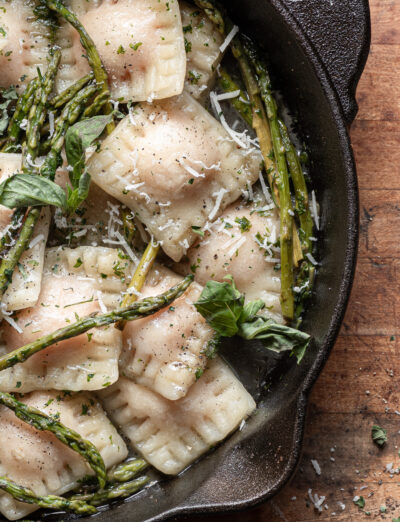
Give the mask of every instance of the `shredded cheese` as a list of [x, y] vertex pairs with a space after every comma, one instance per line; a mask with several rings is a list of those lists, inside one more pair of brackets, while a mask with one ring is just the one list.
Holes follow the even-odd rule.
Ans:
[[234, 25], [232, 29], [229, 33], [224, 41], [220, 47], [220, 49], [219, 47], [221, 53], [224, 53], [232, 41], [233, 39], [239, 31], [239, 27], [236, 25]]
[[241, 92], [239, 88], [238, 90], [228, 92], [220, 94], [217, 95], [216, 98], [218, 101], [221, 101], [235, 98], [239, 96]]
[[29, 244], [28, 248], [31, 249], [39, 243], [41, 243], [39, 242], [45, 239], [45, 238], [43, 234], [39, 234], [39, 235], [32, 239], [30, 243]]
[[216, 197], [216, 201], [214, 206], [209, 215], [208, 218], [211, 222], [214, 219], [218, 212], [224, 195], [229, 192], [224, 188], [221, 188], [219, 191], [213, 194], [213, 197]]

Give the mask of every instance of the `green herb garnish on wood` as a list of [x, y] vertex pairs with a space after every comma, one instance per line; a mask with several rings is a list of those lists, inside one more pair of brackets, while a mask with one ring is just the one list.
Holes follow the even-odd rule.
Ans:
[[371, 432], [372, 439], [375, 444], [381, 448], [383, 448], [385, 445], [387, 441], [387, 430], [377, 425], [373, 425]]
[[247, 340], [260, 340], [265, 348], [277, 352], [283, 352], [288, 351], [297, 358], [298, 363], [300, 363], [310, 342], [310, 336], [306, 333], [275, 322], [263, 316], [258, 314], [266, 305], [262, 300], [253, 301], [245, 304], [244, 295], [239, 292], [231, 278], [231, 283], [225, 282], [208, 281], [198, 300], [194, 305], [199, 313], [204, 317], [213, 329], [222, 337], [230, 337], [237, 335]]

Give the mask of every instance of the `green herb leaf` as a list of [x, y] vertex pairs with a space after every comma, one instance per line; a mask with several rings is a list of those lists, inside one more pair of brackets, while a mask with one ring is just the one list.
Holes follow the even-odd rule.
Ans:
[[197, 310], [218, 333], [223, 336], [228, 337], [235, 336], [239, 331], [238, 322], [243, 310], [244, 302], [244, 297], [236, 288], [234, 284], [230, 284], [226, 282], [222, 283], [212, 281], [208, 281], [200, 296], [198, 301], [194, 304]]
[[240, 229], [242, 233], [245, 232], [249, 231], [251, 227], [252, 226], [250, 221], [244, 216], [242, 217], [237, 217], [235, 220], [235, 221], [239, 226]]
[[213, 281], [208, 281], [198, 301], [194, 304], [197, 310], [220, 336], [227, 337], [238, 335], [247, 340], [260, 340], [265, 348], [275, 352], [283, 352], [288, 351], [297, 358], [297, 362], [300, 363], [310, 342], [310, 336], [306, 333], [284, 325], [278, 324], [257, 313], [266, 306], [261, 299], [244, 304], [244, 295], [238, 291], [231, 276], [230, 283], [226, 282], [221, 283]]
[[191, 227], [193, 232], [202, 237], [204, 237], [205, 233], [201, 228], [202, 227], [197, 226], [193, 226]]
[[387, 433], [386, 429], [382, 428], [381, 427], [377, 425], [373, 425], [371, 432], [372, 439], [374, 443], [378, 446], [382, 448], [386, 444], [387, 440]]
[[103, 132], [105, 128], [112, 120], [112, 115], [101, 115], [95, 117], [80, 121], [69, 128], [66, 134], [65, 143], [66, 153], [68, 162], [72, 169], [69, 176], [72, 186], [68, 191], [68, 209], [69, 213], [74, 212], [79, 205], [87, 198], [91, 178], [85, 167], [85, 150], [94, 143], [94, 142]]
[[355, 496], [353, 500], [354, 504], [360, 508], [361, 509], [363, 509], [365, 506], [365, 498], [364, 500], [363, 496]]
[[61, 187], [54, 182], [41, 176], [25, 174], [17, 174], [8, 178], [0, 184], [0, 204], [12, 209], [23, 207], [31, 206], [52, 205], [61, 208], [65, 210], [67, 205], [65, 193]]

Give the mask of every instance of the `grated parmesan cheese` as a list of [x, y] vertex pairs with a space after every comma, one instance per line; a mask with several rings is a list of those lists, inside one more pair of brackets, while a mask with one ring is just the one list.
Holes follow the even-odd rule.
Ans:
[[317, 460], [315, 459], [311, 459], [311, 463], [317, 475], [321, 475], [321, 469], [319, 464]]
[[319, 219], [317, 202], [316, 200], [315, 191], [313, 190], [311, 194], [311, 204], [312, 202], [311, 209], [311, 213], [315, 223], [317, 230], [321, 229], [320, 228], [320, 224]]
[[97, 293], [97, 297], [101, 311], [104, 313], [107, 313], [108, 311], [108, 310], [104, 303], [102, 298], [102, 294], [101, 291], [98, 290]]
[[239, 27], [236, 25], [234, 25], [232, 29], [229, 33], [224, 41], [221, 45], [220, 48], [220, 52], [223, 53], [224, 53], [232, 41], [233, 39], [239, 31]]
[[215, 218], [216, 214], [217, 214], [223, 199], [223, 196], [229, 191], [222, 187], [219, 191], [213, 194], [213, 197], [216, 197], [216, 201], [214, 206], [209, 215], [208, 218], [211, 221]]
[[43, 234], [39, 234], [39, 235], [32, 239], [30, 243], [29, 244], [28, 248], [31, 249], [43, 240], [45, 239]]
[[241, 92], [239, 88], [238, 90], [228, 92], [220, 94], [217, 95], [216, 98], [218, 101], [221, 101], [235, 98], [239, 96]]

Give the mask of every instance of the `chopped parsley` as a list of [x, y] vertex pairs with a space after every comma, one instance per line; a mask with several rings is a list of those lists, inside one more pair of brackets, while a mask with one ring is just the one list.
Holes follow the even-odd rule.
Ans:
[[83, 263], [80, 257], [79, 256], [74, 266], [74, 268], [79, 268], [82, 264]]
[[244, 216], [242, 217], [237, 217], [235, 220], [235, 221], [239, 226], [240, 229], [242, 233], [245, 232], [249, 231], [251, 227], [252, 226], [250, 221]]
[[355, 496], [353, 500], [354, 504], [360, 508], [361, 509], [363, 509], [365, 506], [365, 498], [364, 500], [363, 496]]
[[94, 373], [91, 373], [87, 375], [87, 382], [90, 382], [93, 378], [95, 375]]
[[198, 84], [200, 79], [203, 76], [199, 73], [197, 74], [193, 71], [189, 71], [188, 73], [189, 81], [192, 85], [196, 85]]
[[138, 42], [134, 44], [129, 44], [129, 47], [135, 51], [137, 51], [139, 48], [143, 43], [142, 42]]
[[117, 54], [124, 54], [125, 52], [125, 50], [123, 46], [121, 45], [120, 45], [117, 50]]
[[197, 368], [195, 372], [195, 375], [197, 381], [203, 374], [204, 372], [205, 371], [201, 368]]
[[192, 51], [192, 43], [190, 41], [189, 42], [185, 36], [184, 41], [185, 45], [185, 49], [186, 53], [188, 53]]
[[22, 386], [22, 382], [20, 381], [19, 380], [16, 384], [16, 388], [20, 388]]
[[198, 235], [202, 237], [204, 237], [205, 234], [203, 230], [201, 230], [201, 227], [197, 226], [193, 226], [191, 227], [193, 232]]

